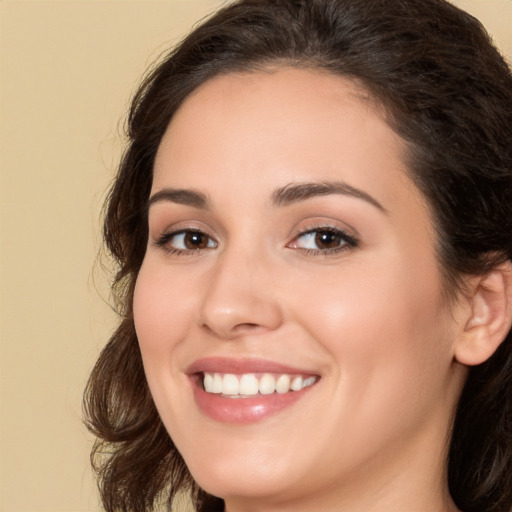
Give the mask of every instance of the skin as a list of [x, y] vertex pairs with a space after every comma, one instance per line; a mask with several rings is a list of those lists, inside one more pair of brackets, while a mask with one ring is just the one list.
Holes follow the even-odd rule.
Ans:
[[[209, 199], [208, 209], [161, 198], [149, 207], [149, 242], [134, 294], [135, 322], [148, 382], [162, 420], [197, 482], [208, 492], [226, 499], [226, 511], [390, 511], [445, 512], [457, 510], [450, 498], [446, 481], [446, 448], [454, 409], [466, 376], [466, 368], [453, 358], [463, 324], [457, 304], [447, 303], [435, 250], [435, 235], [427, 207], [408, 176], [403, 161], [405, 145], [357, 84], [341, 77], [310, 70], [285, 68], [242, 74], [229, 74], [208, 81], [191, 94], [171, 121], [156, 158], [152, 196], [168, 188], [198, 191]], [[259, 421], [237, 426], [207, 418], [196, 405], [187, 369], [197, 359], [207, 357], [263, 359], [306, 369], [321, 378], [297, 403]], [[341, 182], [362, 192], [359, 196], [335, 193], [274, 205], [275, 191], [294, 183]], [[356, 247], [341, 241], [335, 253], [311, 244], [303, 233], [325, 226], [343, 230], [358, 241]], [[183, 239], [168, 236], [163, 246], [157, 243], [163, 235], [187, 228], [205, 233], [206, 247], [177, 252]]]

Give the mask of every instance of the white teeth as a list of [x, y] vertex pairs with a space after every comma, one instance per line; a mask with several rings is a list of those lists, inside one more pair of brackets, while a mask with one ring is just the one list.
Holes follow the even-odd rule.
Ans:
[[213, 380], [212, 393], [222, 393], [223, 387], [223, 380], [222, 375], [216, 373], [215, 375], [214, 373]]
[[212, 393], [213, 391], [213, 376], [210, 374], [206, 373], [204, 376], [203, 382], [204, 388], [207, 392]]
[[222, 385], [222, 393], [226, 395], [239, 395], [239, 382], [237, 376], [233, 374], [225, 374], [223, 378]]
[[275, 381], [274, 377], [270, 374], [265, 374], [260, 378], [259, 387], [259, 392], [264, 395], [270, 394], [274, 393], [275, 389]]
[[288, 392], [290, 389], [290, 378], [288, 375], [284, 374], [279, 377], [276, 382], [275, 387], [277, 393], [282, 394]]
[[303, 379], [301, 376], [297, 376], [296, 378], [295, 376], [291, 382], [290, 389], [294, 391], [298, 391], [298, 390], [302, 389]]
[[305, 378], [302, 376], [296, 376], [292, 377], [287, 374], [276, 376], [269, 373], [264, 374], [259, 378], [253, 373], [238, 375], [233, 374], [211, 373], [205, 373], [203, 379], [204, 390], [209, 393], [228, 395], [232, 397], [248, 397], [257, 395], [259, 393], [263, 395], [269, 395], [275, 392], [282, 394], [292, 391], [298, 391], [312, 385], [317, 381], [317, 377], [313, 376]]
[[302, 384], [302, 388], [304, 388], [310, 386], [315, 383], [316, 379], [315, 377], [310, 377], [306, 379], [305, 379]]
[[241, 395], [252, 396], [257, 395], [259, 390], [259, 382], [254, 374], [245, 374], [240, 378], [239, 385], [239, 392]]

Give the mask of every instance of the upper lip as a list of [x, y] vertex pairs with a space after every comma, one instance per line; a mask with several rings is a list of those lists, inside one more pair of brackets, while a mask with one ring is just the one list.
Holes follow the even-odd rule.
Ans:
[[199, 359], [195, 361], [186, 369], [186, 373], [190, 375], [200, 373], [228, 373], [235, 374], [258, 373], [298, 374], [308, 376], [318, 375], [311, 370], [299, 368], [263, 359], [242, 359], [223, 357], [209, 357]]

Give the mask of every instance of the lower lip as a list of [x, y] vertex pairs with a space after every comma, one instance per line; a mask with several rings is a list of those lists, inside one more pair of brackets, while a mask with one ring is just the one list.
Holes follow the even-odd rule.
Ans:
[[279, 412], [292, 405], [303, 397], [314, 385], [298, 391], [294, 391], [281, 394], [276, 393], [245, 398], [232, 398], [217, 394], [208, 393], [197, 384], [197, 382], [193, 382], [194, 396], [196, 403], [201, 411], [207, 416], [212, 419], [219, 422], [241, 424], [246, 424], [259, 421]]

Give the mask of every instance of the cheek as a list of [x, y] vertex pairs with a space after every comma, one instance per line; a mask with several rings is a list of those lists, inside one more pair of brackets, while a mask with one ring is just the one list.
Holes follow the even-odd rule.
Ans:
[[362, 399], [382, 402], [390, 399], [396, 404], [406, 397], [408, 402], [417, 400], [424, 388], [432, 391], [432, 397], [442, 389], [444, 375], [452, 361], [451, 346], [452, 330], [440, 286], [440, 280], [435, 263], [419, 267], [404, 260], [403, 264], [388, 265], [375, 263], [371, 266], [358, 264], [339, 272], [338, 277], [326, 276], [325, 281], [303, 281], [304, 290], [298, 296], [308, 298], [295, 306], [301, 313], [302, 325], [330, 354], [336, 364], [343, 401], [349, 401], [355, 404]]
[[156, 265], [149, 257], [143, 264], [138, 276], [134, 293], [133, 310], [135, 327], [140, 348], [146, 377], [154, 402], [167, 429], [173, 437], [175, 424], [173, 411], [184, 411], [190, 397], [183, 393], [184, 386], [188, 390], [188, 383], [183, 373], [183, 359], [180, 355], [187, 345], [185, 341], [189, 332], [194, 309], [190, 299], [196, 294], [187, 292], [194, 289], [191, 280], [180, 282], [180, 277], [162, 265]]
[[[352, 442], [343, 445], [344, 455], [356, 459], [377, 450], [412, 437], [431, 421], [430, 415], [439, 419], [446, 411], [446, 392], [452, 358], [450, 350], [452, 330], [444, 307], [436, 268], [424, 268], [416, 280], [409, 279], [409, 273], [399, 266], [396, 271], [384, 265], [369, 271], [367, 265], [360, 273], [355, 266], [338, 280], [332, 279], [328, 282], [303, 283], [306, 289], [300, 295], [309, 299], [300, 305], [302, 325], [329, 354], [332, 361], [332, 391], [329, 423], [316, 428], [319, 439], [331, 440], [336, 433]], [[329, 440], [323, 451], [329, 449]]]
[[170, 417], [172, 409], [180, 407], [183, 393], [176, 392], [184, 385], [183, 363], [179, 355], [187, 345], [185, 341], [190, 329], [191, 318], [194, 310], [190, 302], [194, 294], [187, 293], [193, 283], [180, 283], [179, 278], [167, 269], [153, 263], [149, 260], [143, 263], [135, 286], [133, 310], [135, 326], [147, 381], [157, 407], [163, 419]]
[[184, 288], [169, 272], [159, 268], [150, 262], [144, 261], [138, 276], [134, 293], [134, 319], [136, 331], [143, 354], [154, 352], [167, 352], [186, 335], [188, 318], [192, 311], [190, 300], [191, 295], [186, 291], [194, 284], [190, 282]]
[[[332, 341], [334, 349], [340, 342], [356, 347], [377, 349], [385, 341], [386, 345], [392, 344], [409, 335], [414, 331], [418, 333], [431, 328], [435, 317], [442, 311], [441, 302], [441, 295], [438, 283], [437, 270], [426, 268], [417, 273], [408, 271], [405, 265], [383, 265], [373, 264], [352, 265], [348, 268], [337, 269], [324, 275], [306, 276], [302, 281], [303, 293], [299, 295], [301, 302], [296, 304], [310, 320], [311, 329], [324, 333], [321, 337]], [[414, 339], [409, 339], [409, 343], [414, 343]], [[338, 339], [343, 335], [343, 340]]]

